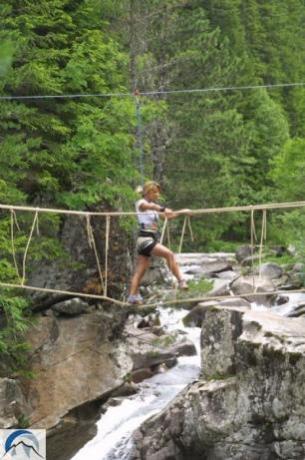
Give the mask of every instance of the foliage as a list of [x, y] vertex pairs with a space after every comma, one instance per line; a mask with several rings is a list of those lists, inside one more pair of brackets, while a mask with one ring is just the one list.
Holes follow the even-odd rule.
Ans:
[[[287, 211], [280, 214], [273, 220], [273, 224], [277, 230], [276, 237], [277, 235], [277, 242], [281, 244], [287, 245], [291, 245], [297, 248], [299, 253], [303, 254], [305, 260], [304, 243], [305, 221], [305, 217], [304, 210], [295, 209]], [[274, 229], [270, 230], [275, 233]], [[278, 230], [280, 228], [280, 233]], [[276, 238], [273, 236], [274, 240]]]
[[188, 284], [189, 289], [189, 293], [188, 294], [192, 296], [199, 295], [206, 293], [211, 290], [213, 286], [213, 282], [210, 281], [205, 279], [202, 279], [198, 280], [191, 280]]
[[280, 185], [277, 192], [278, 196], [278, 199], [286, 201], [286, 200], [293, 201], [304, 200], [304, 194], [305, 162], [304, 154], [305, 139], [301, 138], [297, 138], [288, 140], [281, 152], [272, 160], [272, 168], [270, 175], [274, 182]]
[[20, 372], [24, 374], [25, 367], [28, 357], [27, 353], [29, 349], [28, 345], [24, 340], [24, 336], [29, 326], [29, 320], [25, 317], [24, 313], [29, 304], [24, 298], [17, 296], [13, 296], [9, 293], [2, 290], [0, 297], [1, 327], [0, 332], [0, 354], [2, 362], [6, 363], [8, 369], [12, 372], [18, 373]]

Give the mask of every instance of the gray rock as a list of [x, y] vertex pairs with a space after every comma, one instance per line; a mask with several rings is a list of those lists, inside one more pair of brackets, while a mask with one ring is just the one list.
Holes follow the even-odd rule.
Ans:
[[8, 378], [0, 378], [0, 428], [3, 429], [13, 428], [19, 425], [23, 421], [27, 420], [30, 412], [30, 408], [26, 402], [25, 396], [22, 391], [20, 383], [14, 379]]
[[66, 318], [51, 316], [38, 317], [32, 328], [28, 331], [27, 338], [31, 346], [31, 370], [36, 377], [28, 380], [26, 384], [27, 399], [31, 402], [30, 423], [33, 428], [51, 428], [58, 424], [67, 413], [76, 407], [102, 397], [121, 384], [132, 369], [132, 363], [125, 345], [116, 340], [116, 335], [122, 330], [127, 314], [122, 310], [117, 309], [111, 314], [96, 310], [85, 315]]
[[226, 261], [217, 261], [212, 263], [211, 263], [203, 267], [203, 275], [206, 276], [212, 276], [222, 272], [227, 272], [232, 269], [232, 264]]
[[138, 353], [132, 353], [131, 358], [133, 362], [133, 371], [140, 369], [153, 367], [171, 360], [176, 357], [175, 353], [172, 351], [164, 351], [160, 349], [156, 349], [154, 350], [146, 350], [141, 351], [140, 349]]
[[146, 379], [151, 378], [154, 374], [155, 372], [149, 367], [145, 368], [141, 368], [134, 370], [131, 372], [131, 376], [132, 382], [137, 383], [139, 383]]
[[[152, 368], [161, 364], [167, 364], [172, 365], [173, 360], [176, 360], [177, 352], [182, 341], [177, 338], [177, 334], [165, 334], [158, 336], [152, 333], [152, 330], [145, 330], [136, 328], [131, 325], [129, 325], [125, 328], [128, 335], [128, 340], [127, 342], [129, 351], [129, 355], [133, 363], [132, 371], [135, 371], [139, 369], [147, 369]], [[176, 346], [178, 347], [176, 351]]]
[[256, 302], [265, 305], [270, 306], [272, 302], [276, 297], [273, 292], [275, 291], [275, 287], [273, 283], [270, 279], [257, 276], [244, 276], [236, 279], [230, 284], [230, 288], [235, 295], [241, 296], [245, 298], [250, 302]]
[[217, 297], [218, 296], [229, 296], [230, 294], [230, 290], [229, 283], [227, 282], [223, 282], [220, 286], [216, 287], [209, 292], [208, 295], [209, 296], [213, 297], [213, 296]]
[[295, 264], [294, 265], [292, 269], [293, 272], [304, 272], [305, 270], [305, 264], [300, 262]]
[[78, 298], [73, 298], [68, 300], [54, 304], [51, 308], [52, 308], [52, 310], [58, 314], [66, 316], [77, 316], [83, 313], [89, 312], [91, 309], [90, 305], [87, 303]]
[[219, 302], [211, 300], [213, 301], [201, 302], [199, 304], [192, 308], [192, 309], [183, 319], [183, 323], [185, 326], [192, 327], [201, 327], [207, 308], [209, 308], [218, 304], [218, 303]]
[[289, 275], [288, 279], [287, 284], [289, 287], [289, 289], [298, 289], [303, 287], [304, 283], [304, 276], [302, 272], [291, 272], [287, 275]]
[[256, 263], [260, 261], [260, 256], [258, 255], [252, 255], [254, 256], [249, 256], [245, 258], [241, 261], [241, 266], [245, 267], [249, 267]]
[[252, 251], [251, 246], [247, 245], [245, 245], [238, 248], [235, 253], [236, 260], [241, 263], [243, 260], [252, 255]]
[[273, 263], [266, 263], [262, 264], [259, 270], [259, 271], [261, 275], [262, 276], [266, 278], [275, 279], [279, 278], [283, 275], [283, 271], [281, 267], [277, 264]]
[[113, 397], [124, 397], [133, 395], [137, 393], [138, 391], [139, 390], [137, 385], [131, 382], [125, 382], [124, 384], [120, 386], [115, 390], [111, 393]]
[[192, 274], [196, 275], [204, 273], [203, 272], [203, 270], [201, 266], [199, 265], [191, 265], [186, 267], [188, 268], [184, 269], [184, 273], [188, 274]]
[[289, 297], [284, 295], [278, 295], [275, 300], [275, 305], [278, 305], [279, 306], [284, 304], [288, 302], [289, 301]]
[[197, 354], [196, 348], [194, 344], [194, 343], [189, 340], [185, 339], [183, 339], [178, 343], [173, 346], [171, 350], [175, 356], [193, 356]]
[[235, 307], [245, 307], [249, 309], [251, 308], [251, 304], [247, 300], [242, 298], [235, 297], [233, 298], [229, 298], [224, 300], [219, 303], [220, 306]]
[[236, 271], [230, 270], [226, 271], [220, 272], [219, 271], [216, 275], [217, 278], [228, 280], [232, 280], [237, 276]]

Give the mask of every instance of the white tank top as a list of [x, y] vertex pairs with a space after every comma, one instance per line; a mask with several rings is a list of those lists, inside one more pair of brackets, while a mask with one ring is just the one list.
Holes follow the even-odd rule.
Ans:
[[159, 217], [159, 213], [153, 210], [146, 210], [142, 211], [140, 208], [143, 203], [149, 203], [148, 201], [143, 198], [139, 200], [138, 200], [135, 205], [137, 214], [137, 218], [140, 225], [142, 229], [152, 230], [156, 231], [156, 226], [158, 225]]

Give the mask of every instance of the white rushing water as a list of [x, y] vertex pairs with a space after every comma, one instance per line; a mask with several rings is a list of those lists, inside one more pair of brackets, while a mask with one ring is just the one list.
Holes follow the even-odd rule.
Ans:
[[71, 460], [128, 460], [131, 447], [131, 437], [133, 432], [149, 417], [159, 412], [189, 383], [198, 377], [200, 369], [200, 328], [188, 328], [184, 326], [181, 320], [189, 312], [185, 310], [180, 310], [160, 308], [160, 318], [162, 326], [168, 331], [181, 330], [196, 345], [197, 355], [189, 357], [180, 357], [176, 366], [166, 372], [155, 375], [139, 384], [140, 391], [132, 396], [125, 398], [119, 406], [110, 407], [97, 423], [97, 435], [85, 445]]
[[288, 290], [287, 293], [283, 294], [284, 297], [287, 298], [287, 302], [280, 305], [277, 305], [270, 307], [256, 303], [251, 303], [251, 309], [255, 311], [270, 311], [277, 314], [281, 316], [289, 316], [295, 311], [297, 307], [301, 305], [305, 305], [305, 293], [290, 293]]

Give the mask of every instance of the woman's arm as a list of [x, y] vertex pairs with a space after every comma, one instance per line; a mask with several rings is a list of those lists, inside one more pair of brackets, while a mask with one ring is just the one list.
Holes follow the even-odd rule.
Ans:
[[168, 208], [153, 202], [149, 202], [145, 200], [145, 201], [143, 200], [139, 207], [140, 211], [153, 210], [162, 213], [164, 213]]
[[192, 215], [192, 211], [189, 209], [183, 209], [175, 211], [172, 210], [168, 208], [166, 208], [164, 212], [164, 217], [166, 217], [168, 219], [172, 219], [180, 216], [181, 215], [186, 215], [190, 216]]
[[177, 217], [181, 215], [192, 215], [192, 213], [190, 209], [183, 209], [175, 211], [174, 211], [170, 208], [163, 206], [153, 202], [143, 201], [143, 203], [141, 203], [139, 207], [140, 211], [153, 210], [158, 212], [161, 213], [161, 217], [165, 217], [168, 219], [172, 219]]

